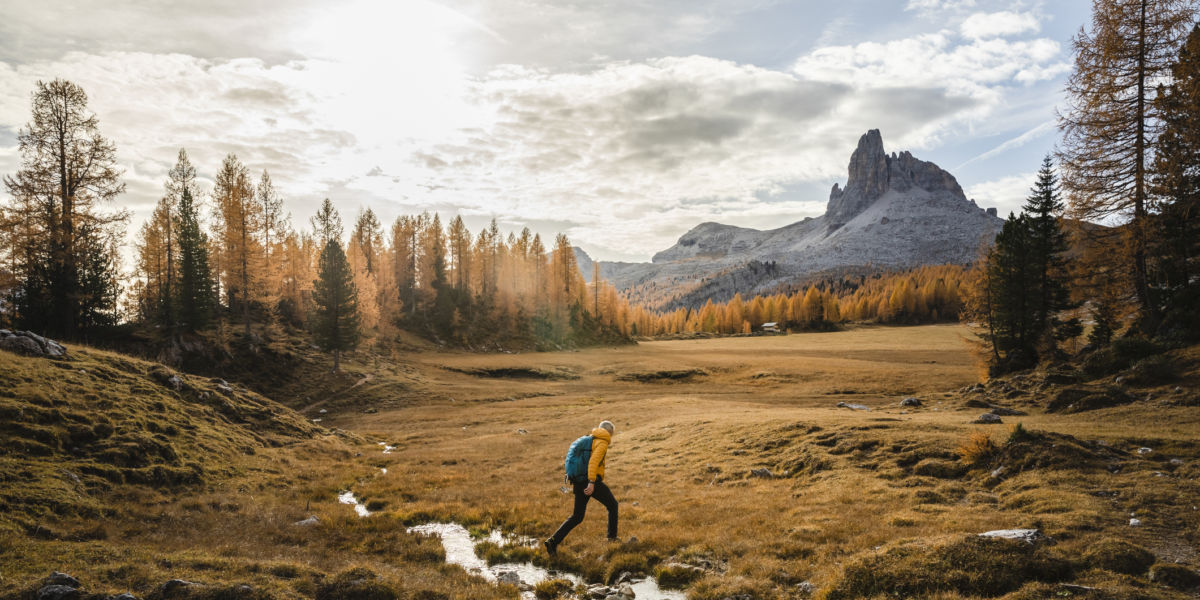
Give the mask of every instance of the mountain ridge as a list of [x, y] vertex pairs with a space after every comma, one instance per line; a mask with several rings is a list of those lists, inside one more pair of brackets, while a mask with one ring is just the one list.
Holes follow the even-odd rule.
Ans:
[[[917, 158], [908, 151], [886, 154], [881, 133], [875, 128], [861, 136], [849, 162], [845, 188], [835, 183], [831, 189], [825, 215], [810, 217], [767, 231], [707, 221], [684, 233], [673, 246], [655, 254], [649, 263], [600, 262], [601, 276], [625, 293], [658, 310], [700, 306], [709, 299], [722, 302], [736, 293], [761, 293], [799, 283], [818, 274], [844, 270], [862, 271], [910, 268], [926, 264], [971, 263], [982, 244], [991, 242], [1003, 223], [993, 209], [985, 210], [967, 198], [954, 176], [934, 163]], [[728, 279], [729, 285], [713, 285], [713, 280]]]

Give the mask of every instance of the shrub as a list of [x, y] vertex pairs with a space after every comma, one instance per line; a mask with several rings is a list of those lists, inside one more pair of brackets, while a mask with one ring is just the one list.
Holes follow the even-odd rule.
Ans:
[[1139, 576], [1145, 573], [1155, 561], [1154, 555], [1143, 547], [1118, 539], [1106, 538], [1090, 546], [1083, 556], [1083, 560], [1090, 566], [1118, 573]]
[[986, 464], [997, 453], [998, 448], [988, 433], [981, 431], [973, 431], [967, 441], [956, 448], [956, 453], [964, 463], [975, 466]]
[[1133, 365], [1131, 372], [1131, 379], [1136, 383], [1144, 385], [1151, 385], [1168, 382], [1175, 378], [1177, 372], [1174, 362], [1166, 355], [1155, 355], [1140, 360]]
[[1103, 348], [1087, 355], [1084, 359], [1081, 366], [1082, 372], [1090, 378], [1097, 378], [1109, 375], [1119, 371], [1127, 366], [1115, 353], [1111, 348]]
[[1150, 356], [1162, 353], [1165, 349], [1161, 346], [1150, 340], [1142, 337], [1125, 337], [1116, 340], [1112, 343], [1111, 348], [1116, 357], [1123, 361], [1127, 364]]
[[1022, 423], [1018, 422], [1011, 427], [1006, 444], [1016, 444], [1033, 440], [1037, 438], [1037, 435], [1024, 427]]

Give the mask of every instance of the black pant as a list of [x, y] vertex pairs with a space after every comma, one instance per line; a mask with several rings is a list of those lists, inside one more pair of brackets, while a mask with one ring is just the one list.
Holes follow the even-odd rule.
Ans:
[[571, 530], [583, 521], [589, 498], [594, 498], [606, 507], [608, 511], [608, 538], [617, 538], [618, 518], [618, 503], [609, 488], [598, 478], [594, 485], [593, 493], [590, 497], [584, 494], [588, 482], [573, 483], [574, 493], [574, 507], [571, 515], [551, 537], [555, 544], [561, 543]]

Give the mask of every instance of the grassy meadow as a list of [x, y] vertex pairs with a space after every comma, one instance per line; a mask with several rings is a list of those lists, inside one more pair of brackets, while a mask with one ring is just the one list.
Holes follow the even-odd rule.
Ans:
[[[109, 452], [81, 452], [60, 435], [39, 454], [8, 453], [0, 458], [0, 598], [17, 597], [53, 569], [70, 572], [98, 590], [167, 598], [157, 586], [171, 577], [205, 583], [234, 597], [515, 598], [516, 587], [490, 585], [442, 562], [439, 543], [405, 533], [405, 526], [452, 519], [478, 531], [494, 528], [544, 539], [568, 515], [572, 499], [562, 486], [562, 458], [570, 442], [605, 418], [618, 427], [608, 459], [608, 483], [620, 502], [622, 545], [604, 541], [604, 509], [596, 502], [552, 562], [543, 552], [483, 547], [492, 559], [531, 560], [605, 582], [625, 571], [658, 576], [661, 583], [685, 587], [690, 598], [1171, 598], [1190, 597], [1200, 535], [1200, 413], [1196, 412], [1200, 354], [1194, 347], [1170, 354], [1181, 375], [1155, 383], [1080, 382], [1060, 373], [1036, 373], [967, 390], [980, 379], [963, 327], [946, 325], [902, 328], [866, 327], [841, 332], [645, 342], [632, 346], [552, 353], [482, 354], [430, 350], [386, 357], [357, 353], [343, 376], [313, 382], [304, 397], [275, 397], [305, 418], [235, 385], [226, 409], [200, 397], [216, 383], [187, 375], [182, 391], [155, 384], [155, 365], [81, 348], [59, 362], [0, 354], [19, 391], [0, 400], [22, 410], [35, 390], [48, 390], [45, 410], [65, 415], [88, 406], [51, 364], [91, 372], [120, 359], [129, 365], [124, 375], [90, 383], [96, 397], [151, 404], [125, 415], [104, 411], [117, 432], [152, 426], [148, 414], [192, 411], [195, 427], [158, 433], [195, 477], [160, 483], [86, 475], [86, 466], [112, 463]], [[1036, 527], [1053, 541], [1036, 543], [978, 538], [980, 531]], [[1061, 402], [1067, 388], [1090, 399], [1120, 393], [1124, 400], [1103, 406]], [[61, 507], [47, 510], [13, 485], [33, 481]], [[362, 519], [335, 497], [349, 488], [375, 513]], [[264, 409], [292, 425], [278, 436], [265, 435]], [[999, 425], [972, 424], [981, 412], [1010, 412]], [[72, 418], [47, 416], [40, 428], [67, 431]], [[0, 428], [7, 444], [32, 434]], [[919, 407], [899, 405], [909, 395], [922, 401]], [[64, 472], [85, 473], [76, 484]], [[294, 525], [312, 515], [318, 525]]]

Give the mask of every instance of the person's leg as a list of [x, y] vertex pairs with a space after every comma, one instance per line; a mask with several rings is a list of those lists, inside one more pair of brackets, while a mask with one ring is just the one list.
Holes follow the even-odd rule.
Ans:
[[584, 518], [589, 497], [583, 493], [586, 483], [582, 484], [574, 484], [574, 505], [572, 514], [570, 516], [550, 538], [554, 545], [560, 544], [570, 531], [582, 522]]
[[612, 539], [617, 537], [618, 525], [618, 503], [608, 486], [601, 481], [597, 480], [592, 496], [601, 503], [608, 509], [608, 538]]

